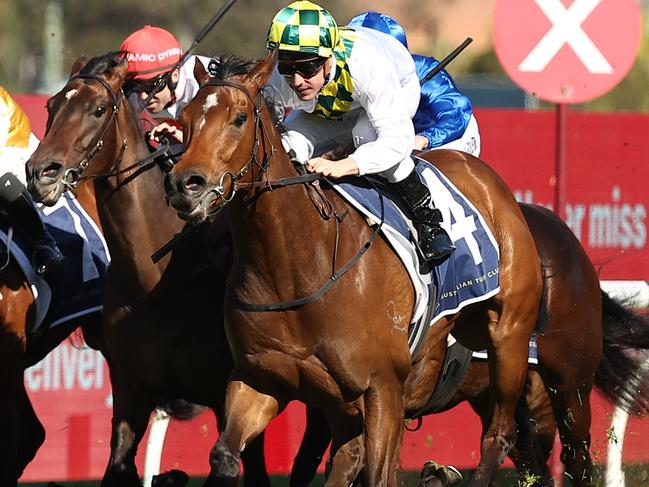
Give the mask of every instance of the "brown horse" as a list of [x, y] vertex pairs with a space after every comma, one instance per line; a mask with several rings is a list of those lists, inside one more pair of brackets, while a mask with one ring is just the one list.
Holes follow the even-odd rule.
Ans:
[[[131, 106], [125, 100], [121, 90], [127, 70], [125, 59], [119, 53], [110, 53], [76, 65], [66, 86], [48, 101], [48, 132], [28, 163], [30, 189], [36, 198], [47, 204], [54, 203], [66, 185], [93, 179], [103, 229], [112, 257], [109, 281], [104, 304], [103, 338], [113, 391], [113, 409], [111, 453], [102, 486], [141, 486], [134, 461], [137, 448], [146, 429], [151, 412], [156, 405], [176, 404], [177, 398], [208, 406], [214, 410], [221, 426], [226, 380], [232, 369], [233, 363], [224, 334], [221, 303], [213, 296], [223, 296], [225, 270], [219, 267], [223, 256], [213, 255], [216, 264], [207, 257], [204, 231], [197, 231], [184, 238], [171, 255], [154, 265], [150, 256], [182, 229], [183, 223], [166, 203], [163, 191], [163, 173], [151, 156]], [[246, 486], [270, 485], [263, 460], [263, 440], [260, 436], [244, 459]]]
[[[81, 325], [91, 331], [101, 320], [98, 312], [56, 326], [36, 334], [32, 333], [35, 319], [35, 306], [32, 292], [22, 271], [15, 260], [11, 259], [8, 264], [0, 273], [0, 372], [0, 429], [3, 433], [0, 438], [0, 485], [7, 486], [17, 485], [18, 479], [27, 465], [34, 457], [45, 438], [45, 431], [34, 411], [24, 386], [23, 373], [26, 368], [38, 362], [53, 349], [74, 330]], [[96, 223], [98, 222], [94, 194], [91, 188], [78, 193], [78, 200]]]
[[[370, 247], [372, 228], [329, 188], [321, 190], [306, 184], [287, 185], [292, 177], [301, 177], [281, 147], [280, 135], [260, 94], [277, 61], [270, 55], [247, 72], [236, 59], [222, 63], [217, 77], [211, 79], [200, 66], [194, 73], [203, 86], [181, 115], [187, 152], [164, 180], [168, 198], [182, 218], [198, 223], [229, 201], [234, 257], [226, 303], [226, 330], [235, 361], [226, 396], [226, 427], [214, 449], [212, 461], [221, 485], [237, 485], [240, 453], [293, 398], [319, 408], [326, 414], [333, 436], [333, 463], [327, 485], [349, 485], [361, 467], [366, 485], [394, 485], [404, 419], [425, 405], [440, 371], [449, 332], [470, 349], [489, 349], [490, 417], [482, 439], [481, 461], [469, 485], [488, 485], [515, 440], [514, 410], [526, 376], [528, 341], [536, 322], [542, 288], [538, 252], [516, 201], [502, 180], [481, 160], [456, 152], [437, 152], [426, 156], [461, 190], [485, 218], [500, 247], [500, 292], [489, 300], [472, 305], [432, 326], [423, 345], [411, 361], [406, 338], [414, 301], [414, 292], [406, 271], [385, 240], [378, 238]], [[248, 304], [269, 304], [289, 302], [278, 311], [258, 311]], [[314, 293], [323, 294], [316, 301], [290, 301]]]
[[[592, 485], [592, 461], [590, 453], [590, 392], [594, 383], [607, 398], [634, 414], [646, 413], [649, 400], [644, 390], [638, 391], [637, 385], [646, 382], [640, 360], [632, 353], [649, 347], [649, 323], [614, 301], [601, 291], [596, 272], [579, 241], [568, 227], [553, 213], [541, 207], [521, 204], [521, 208], [534, 238], [543, 268], [544, 292], [538, 326], [538, 364], [530, 367], [522, 401], [517, 410], [518, 437], [510, 454], [522, 481], [531, 474], [538, 478], [536, 485], [553, 485], [547, 464], [554, 442], [556, 424], [559, 428], [563, 450], [561, 456], [573, 485], [583, 486]], [[307, 429], [291, 475], [291, 486], [306, 486], [312, 478], [330, 438], [326, 424], [317, 411], [309, 410]], [[484, 360], [474, 360], [454, 396], [433, 412], [445, 411], [466, 400], [480, 417], [486, 429], [489, 418], [489, 377]]]

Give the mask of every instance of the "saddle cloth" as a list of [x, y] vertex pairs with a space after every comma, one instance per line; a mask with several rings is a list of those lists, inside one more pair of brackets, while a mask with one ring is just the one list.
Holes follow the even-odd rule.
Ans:
[[[531, 336], [529, 341], [528, 362], [530, 364], [538, 364], [538, 354], [537, 335], [535, 331]], [[486, 350], [481, 351], [474, 351], [471, 356], [474, 358], [486, 360], [488, 359], [488, 354]]]
[[[415, 158], [417, 162], [416, 171], [431, 192], [435, 205], [443, 215], [442, 227], [448, 232], [456, 247], [455, 252], [450, 257], [433, 268], [429, 274], [423, 276], [419, 271], [417, 252], [410, 239], [414, 233], [410, 223], [396, 204], [376, 189], [386, 185], [380, 179], [368, 177], [369, 185], [355, 182], [359, 178], [351, 178], [332, 183], [335, 189], [370, 221], [377, 225], [381, 220], [381, 198], [383, 198], [384, 220], [382, 227], [383, 234], [403, 263], [411, 279], [415, 292], [415, 303], [412, 318], [411, 334], [423, 336], [424, 328], [433, 324], [441, 318], [457, 312], [467, 305], [488, 299], [499, 292], [499, 250], [494, 236], [477, 210], [440, 171], [422, 159]], [[409, 338], [411, 353], [417, 348], [418, 340]], [[426, 312], [429, 303], [435, 303], [431, 314]]]
[[[36, 318], [31, 333], [42, 327], [50, 328], [102, 309], [103, 295], [110, 255], [103, 236], [96, 225], [74, 197], [66, 192], [53, 207], [41, 207], [41, 212], [45, 225], [56, 241], [65, 258], [62, 271], [47, 275], [44, 279], [36, 274], [28, 256], [29, 250], [19, 238], [13, 238], [9, 247], [11, 255], [20, 266], [33, 293], [36, 307]], [[6, 248], [9, 233], [16, 237], [15, 233], [4, 225], [0, 229], [0, 237]]]

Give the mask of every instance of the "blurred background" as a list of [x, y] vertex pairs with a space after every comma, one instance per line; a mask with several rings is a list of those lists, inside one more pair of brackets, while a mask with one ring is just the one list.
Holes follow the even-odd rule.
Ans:
[[[128, 34], [146, 24], [163, 27], [175, 34], [185, 49], [189, 46], [198, 32], [220, 7], [223, 2], [212, 0], [113, 0], [105, 2], [91, 2], [87, 0], [0, 0], [0, 84], [12, 92], [52, 94], [60, 89], [74, 60], [80, 55], [93, 56], [117, 49]], [[352, 16], [366, 10], [374, 10], [392, 15], [406, 28], [412, 52], [442, 58], [468, 36], [475, 40], [448, 68], [460, 87], [470, 98], [475, 106], [541, 108], [546, 106], [514, 85], [506, 76], [495, 55], [492, 38], [492, 15], [495, 0], [328, 0], [321, 3], [331, 12], [340, 24], [345, 24]], [[253, 57], [264, 56], [265, 34], [273, 15], [288, 2], [284, 0], [239, 0], [196, 49], [194, 53], [207, 55], [232, 54]], [[645, 21], [640, 52], [632, 71], [614, 90], [592, 102], [572, 106], [573, 109], [595, 111], [649, 111], [649, 97], [645, 96], [646, 82], [649, 77], [649, 38], [646, 34], [649, 24]], [[649, 10], [649, 0], [639, 0], [645, 18]]]

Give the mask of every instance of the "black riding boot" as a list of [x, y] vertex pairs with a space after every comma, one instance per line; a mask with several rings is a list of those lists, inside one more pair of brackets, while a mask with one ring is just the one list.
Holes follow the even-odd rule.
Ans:
[[6, 217], [11, 225], [18, 229], [31, 246], [33, 251], [32, 262], [37, 273], [42, 275], [61, 266], [63, 262], [64, 257], [58, 248], [56, 242], [47, 230], [33, 201], [24, 185], [12, 173], [6, 173], [0, 177], [0, 210]]
[[418, 233], [418, 245], [423, 258], [427, 261], [444, 259], [456, 249], [446, 231], [440, 225], [442, 218], [441, 212], [433, 206], [432, 198], [429, 190], [420, 180], [414, 169], [404, 180], [394, 183], [403, 199], [411, 211], [413, 223]]

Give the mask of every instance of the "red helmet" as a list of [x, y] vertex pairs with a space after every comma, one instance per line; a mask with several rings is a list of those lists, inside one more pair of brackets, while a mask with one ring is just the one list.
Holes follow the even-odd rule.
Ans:
[[182, 53], [179, 42], [172, 34], [161, 28], [147, 25], [128, 36], [121, 45], [120, 50], [126, 52], [128, 63], [128, 72], [136, 79], [148, 79], [153, 78], [169, 70], [180, 60]]

